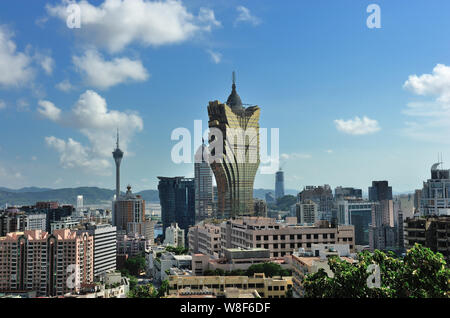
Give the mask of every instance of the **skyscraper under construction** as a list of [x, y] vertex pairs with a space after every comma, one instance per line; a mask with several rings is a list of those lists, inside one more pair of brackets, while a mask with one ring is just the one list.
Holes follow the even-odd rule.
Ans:
[[259, 122], [260, 108], [256, 106], [244, 107], [240, 97], [236, 91], [235, 75], [233, 71], [233, 78], [232, 91], [225, 105], [216, 100], [209, 102], [208, 110], [210, 134], [210, 142], [209, 147], [211, 155], [210, 164], [216, 180], [218, 193], [217, 217], [226, 218], [241, 216], [253, 215], [254, 210], [253, 201], [253, 191], [254, 179], [260, 162], [259, 143]]

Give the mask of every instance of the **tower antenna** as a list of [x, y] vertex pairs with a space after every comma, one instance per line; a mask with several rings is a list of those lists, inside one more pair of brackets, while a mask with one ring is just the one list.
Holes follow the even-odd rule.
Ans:
[[232, 73], [232, 83], [234, 87], [236, 84], [236, 75], [234, 70]]
[[117, 140], [116, 143], [118, 149], [119, 147], [119, 129], [117, 126]]

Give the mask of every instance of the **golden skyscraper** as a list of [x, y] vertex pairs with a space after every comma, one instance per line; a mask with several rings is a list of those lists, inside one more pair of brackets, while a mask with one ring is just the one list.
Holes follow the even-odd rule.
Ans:
[[[260, 108], [256, 106], [244, 107], [240, 98], [236, 91], [235, 76], [233, 71], [233, 78], [232, 91], [225, 105], [216, 100], [209, 103], [208, 110], [210, 134], [210, 143], [209, 147], [211, 155], [215, 158], [215, 162], [209, 162], [216, 179], [218, 194], [218, 206], [217, 217], [224, 218], [253, 215], [253, 188], [255, 176], [260, 163], [259, 142], [259, 122]], [[217, 148], [219, 142], [221, 147]]]

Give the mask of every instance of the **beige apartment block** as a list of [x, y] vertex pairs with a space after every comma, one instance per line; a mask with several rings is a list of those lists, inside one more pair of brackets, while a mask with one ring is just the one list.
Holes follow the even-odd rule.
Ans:
[[92, 283], [94, 271], [93, 264], [93, 237], [84, 232], [80, 233], [66, 229], [59, 229], [50, 234], [41, 230], [33, 230], [21, 232], [12, 232], [0, 238], [0, 291], [5, 292], [30, 291], [36, 291], [38, 295], [47, 296], [62, 296], [67, 293], [78, 292], [83, 285]]
[[309, 226], [298, 225], [289, 223], [281, 223], [272, 218], [245, 217], [239, 219], [229, 220], [221, 224], [221, 243], [222, 249], [227, 248], [262, 248], [270, 250], [270, 257], [282, 257], [286, 255], [291, 255], [295, 251], [302, 248], [307, 251], [311, 251], [312, 244], [348, 244], [351, 252], [354, 250], [354, 225], [347, 225], [332, 227], [325, 221]]
[[292, 288], [292, 277], [276, 277], [268, 278], [262, 273], [255, 273], [253, 277], [243, 276], [169, 276], [169, 295], [178, 294], [180, 290], [202, 291], [206, 290], [211, 291], [217, 296], [225, 296], [225, 291], [231, 288], [236, 288], [244, 291], [248, 290], [249, 291], [256, 290], [259, 295], [263, 298], [285, 298], [287, 291]]
[[212, 224], [208, 223], [201, 223], [189, 228], [188, 236], [189, 244], [189, 251], [193, 253], [199, 253], [209, 255], [213, 257], [218, 256], [221, 250], [220, 240], [221, 234], [219, 225]]

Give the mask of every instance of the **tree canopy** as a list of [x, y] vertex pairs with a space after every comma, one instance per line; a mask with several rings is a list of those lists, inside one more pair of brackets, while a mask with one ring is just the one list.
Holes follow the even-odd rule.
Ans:
[[[353, 264], [334, 256], [329, 258], [328, 263], [334, 275], [330, 278], [322, 268], [316, 273], [307, 275], [303, 282], [305, 297], [322, 298], [420, 298], [450, 298], [450, 271], [441, 253], [436, 253], [416, 243], [406, 254], [403, 258], [397, 258], [393, 252], [385, 253], [376, 249], [373, 254], [366, 250], [358, 255], [358, 262]], [[367, 269], [370, 264], [379, 265], [381, 281], [380, 288], [370, 288], [366, 282], [371, 274]]]

